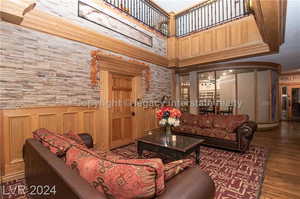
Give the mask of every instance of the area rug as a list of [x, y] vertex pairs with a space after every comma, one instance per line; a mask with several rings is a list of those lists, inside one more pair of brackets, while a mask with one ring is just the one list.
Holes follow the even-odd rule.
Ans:
[[[251, 146], [249, 150], [245, 154], [205, 147], [201, 147], [200, 158], [200, 168], [202, 169], [210, 175], [214, 182], [216, 187], [216, 192], [215, 199], [258, 199], [260, 194], [261, 187], [263, 182], [265, 166], [267, 157], [267, 151], [264, 147], [256, 146]], [[120, 148], [114, 149], [113, 152], [126, 158], [136, 158], [138, 157], [135, 144], [131, 144]], [[161, 158], [165, 164], [173, 160], [166, 155], [145, 151], [142, 155], [146, 158]], [[2, 188], [6, 190], [14, 190], [15, 187], [25, 185], [24, 179], [14, 181], [3, 184]], [[30, 199], [27, 197], [22, 194], [9, 195], [11, 196], [6, 195], [3, 199]], [[187, 157], [191, 159], [195, 162], [194, 154]]]
[[[216, 192], [215, 199], [259, 199], [261, 187], [263, 182], [265, 166], [267, 157], [267, 151], [264, 147], [256, 146], [250, 146], [249, 150], [245, 154], [207, 147], [201, 147], [200, 154], [200, 168], [202, 169], [210, 175], [214, 182], [216, 187]], [[115, 149], [113, 152], [126, 158], [137, 158], [137, 148], [135, 144]], [[146, 151], [142, 154], [146, 158], [161, 158], [165, 164], [173, 160], [164, 155]], [[196, 167], [194, 155], [193, 154], [187, 157], [194, 160], [194, 164]]]

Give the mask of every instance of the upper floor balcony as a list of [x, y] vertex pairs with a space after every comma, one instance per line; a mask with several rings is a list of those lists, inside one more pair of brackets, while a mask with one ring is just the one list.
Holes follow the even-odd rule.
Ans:
[[248, 16], [251, 11], [250, 8], [250, 0], [210, 0], [205, 2], [204, 2], [178, 13], [175, 15], [176, 21], [176, 37], [182, 37], [203, 30], [235, 20], [243, 17]]
[[[97, 9], [92, 10], [91, 18], [95, 24], [79, 23], [76, 17], [81, 17], [90, 21], [89, 17], [76, 16], [77, 8], [79, 14], [79, 6], [70, 6], [69, 11], [65, 13], [58, 8], [59, 14], [56, 18], [50, 15], [58, 13], [56, 9], [49, 10], [46, 3], [29, 3], [37, 0], [24, 0], [20, 1], [4, 0], [0, 11], [4, 20], [9, 22], [78, 41], [130, 57], [153, 63], [161, 66], [172, 67], [184, 67], [216, 62], [269, 53], [275, 53], [279, 51], [279, 47], [284, 41], [286, 0], [208, 0], [176, 13], [166, 11], [151, 0], [86, 0], [86, 2], [93, 4]], [[106, 9], [110, 11], [104, 18], [102, 14], [96, 15], [92, 12], [101, 13]], [[114, 34], [100, 34], [105, 31], [95, 25], [96, 24], [106, 28], [105, 33], [110, 31]], [[152, 35], [142, 34], [152, 29]], [[69, 19], [63, 24], [61, 18]], [[113, 21], [104, 21], [110, 17]], [[42, 9], [46, 10], [50, 13], [44, 13]], [[153, 34], [154, 30], [159, 34]]]
[[136, 19], [144, 24], [166, 36], [168, 35], [169, 14], [153, 2], [149, 0], [103, 0], [106, 2], [122, 11]]
[[[186, 36], [193, 33], [203, 30], [246, 16], [250, 13], [250, 0], [208, 0], [178, 13], [177, 12], [175, 16], [176, 24], [176, 36], [179, 37]], [[151, 28], [159, 32], [165, 36], [169, 36], [169, 28], [170, 18], [168, 13], [152, 1], [150, 0], [103, 0], [106, 2], [116, 8], [122, 11]]]

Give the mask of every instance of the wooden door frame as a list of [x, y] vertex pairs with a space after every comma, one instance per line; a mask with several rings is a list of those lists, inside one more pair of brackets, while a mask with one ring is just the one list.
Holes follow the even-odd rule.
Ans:
[[288, 86], [287, 89], [288, 94], [289, 98], [290, 102], [289, 100], [288, 115], [288, 119], [291, 120], [293, 119], [292, 112], [292, 89], [295, 88], [299, 88], [300, 90], [300, 85], [291, 85], [293, 86]]
[[[106, 150], [111, 148], [111, 130], [112, 132], [111, 125], [111, 107], [107, 106], [107, 102], [110, 102], [112, 98], [112, 74], [115, 72], [107, 71], [100, 71], [100, 82], [101, 87], [100, 94], [100, 106], [99, 108], [101, 113], [102, 113], [100, 117], [99, 124], [103, 130], [102, 135], [100, 139], [102, 139], [97, 142], [102, 144], [96, 147], [101, 149]], [[131, 98], [132, 102], [135, 102], [143, 96], [143, 93], [141, 85], [142, 81], [142, 77], [140, 73], [140, 75], [132, 75], [132, 94]], [[139, 135], [139, 131], [142, 130], [140, 124], [139, 126], [139, 121], [142, 121], [141, 108], [134, 105], [133, 110], [135, 112], [135, 116], [133, 118], [133, 124], [132, 122], [133, 129], [132, 140], [136, 139]], [[117, 73], [121, 75], [122, 73]], [[122, 74], [124, 75], [129, 75], [127, 74]]]
[[[97, 136], [97, 143], [100, 143], [95, 146], [99, 149], [104, 150], [110, 149], [110, 134], [111, 130], [110, 123], [110, 111], [107, 105], [111, 98], [110, 86], [112, 85], [111, 78], [111, 73], [116, 73], [122, 75], [132, 76], [132, 100], [134, 103], [137, 99], [141, 99], [144, 91], [141, 86], [142, 84], [142, 76], [143, 72], [150, 70], [148, 64], [138, 61], [111, 54], [108, 54], [102, 51], [98, 50], [93, 52], [94, 55], [96, 53], [99, 64], [99, 71], [100, 99], [100, 103], [99, 107], [100, 113], [99, 122], [97, 125], [103, 130], [100, 135]], [[142, 126], [140, 123], [142, 120], [141, 108], [135, 106], [134, 109], [135, 113], [135, 117], [133, 119], [133, 139], [137, 138], [142, 130]]]
[[[289, 101], [291, 97], [291, 92], [292, 88], [300, 88], [300, 82], [295, 82], [297, 83], [280, 83], [279, 87], [280, 91], [279, 93], [280, 95], [279, 99], [280, 101], [280, 107], [279, 111], [280, 115], [280, 119], [281, 121], [282, 109], [282, 89], [283, 87], [287, 87], [287, 93]], [[292, 119], [291, 116], [291, 106], [288, 106], [288, 116], [287, 120], [291, 120]]]
[[[131, 79], [132, 88], [131, 95], [131, 103], [137, 104], [136, 103], [136, 101], [142, 97], [141, 79], [142, 79], [141, 75], [136, 75], [134, 74], [130, 75], [127, 73], [114, 72], [110, 71], [108, 74], [108, 82], [109, 80], [108, 89], [108, 98], [111, 103], [113, 90], [112, 87], [112, 79], [113, 75], [117, 75], [130, 77]], [[136, 113], [135, 114], [132, 118], [132, 135], [131, 142], [133, 142], [138, 136], [139, 132], [139, 128], [135, 128], [138, 126], [138, 121], [140, 121], [140, 117], [139, 110], [137, 106], [133, 106], [132, 108], [132, 112]], [[109, 148], [119, 147], [117, 146], [112, 146], [112, 125], [111, 120], [112, 122], [112, 117], [111, 106], [109, 109]]]

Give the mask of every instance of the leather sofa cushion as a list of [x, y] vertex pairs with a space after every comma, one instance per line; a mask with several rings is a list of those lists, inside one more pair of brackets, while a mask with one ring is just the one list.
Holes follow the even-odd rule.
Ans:
[[180, 160], [174, 161], [164, 165], [164, 169], [165, 181], [167, 181], [169, 180], [178, 174], [186, 169], [186, 168], [194, 166], [193, 165], [193, 161], [190, 159], [184, 159]]
[[213, 122], [214, 116], [210, 115], [196, 115], [187, 113], [183, 113], [181, 119], [181, 125], [198, 126], [196, 127], [207, 128], [212, 128], [213, 126]]
[[202, 128], [213, 128], [214, 116], [212, 115], [199, 115], [198, 118], [198, 126]]
[[42, 128], [33, 132], [33, 137], [38, 140], [53, 153], [60, 157], [64, 156], [65, 155], [67, 150], [73, 145], [74, 145], [78, 144], [74, 141], [57, 133], [52, 132], [47, 130], [47, 129]]
[[122, 159], [116, 160], [108, 160], [102, 159], [92, 151], [83, 147], [75, 146], [68, 150], [66, 157], [66, 164], [72, 168], [77, 170], [81, 176], [100, 192], [104, 192], [109, 198], [122, 199], [145, 198], [152, 198], [162, 193], [165, 187], [164, 180], [164, 165], [160, 159], [132, 159], [126, 160]]
[[228, 133], [232, 133], [240, 126], [244, 123], [250, 120], [248, 115], [215, 115], [213, 124], [214, 128], [226, 130]]
[[230, 133], [223, 129], [211, 128], [202, 128], [194, 126], [183, 125], [175, 128], [173, 129], [176, 131], [182, 133], [189, 134], [193, 134], [210, 137], [216, 138], [229, 140], [234, 141], [236, 141], [236, 133]]
[[181, 124], [184, 125], [194, 126], [198, 125], [198, 120], [197, 115], [190, 114], [184, 113], [183, 113], [181, 117]]
[[210, 134], [208, 135], [207, 136], [216, 138], [228, 140], [232, 141], [236, 141], [236, 133], [230, 133], [225, 130], [221, 129], [220, 129], [214, 128], [216, 129], [204, 129]]
[[178, 127], [174, 127], [173, 130], [179, 132], [191, 134], [197, 134], [196, 131], [197, 127], [196, 126], [192, 126], [184, 124], [182, 125], [181, 125]]

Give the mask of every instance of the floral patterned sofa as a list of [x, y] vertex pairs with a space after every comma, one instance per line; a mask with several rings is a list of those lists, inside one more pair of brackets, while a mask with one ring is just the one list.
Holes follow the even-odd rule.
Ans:
[[[60, 134], [49, 131], [45, 129], [40, 129], [32, 133], [34, 138], [26, 140], [23, 151], [25, 164], [25, 172], [26, 182], [28, 186], [43, 185], [52, 187], [56, 187], [55, 194], [46, 198], [56, 198], [81, 199], [79, 198], [100, 199], [112, 198], [115, 199], [151, 198], [166, 199], [174, 198], [183, 199], [212, 199], [214, 196], [215, 188], [212, 179], [198, 167], [193, 167], [192, 160], [188, 159], [174, 161], [164, 165], [161, 159], [156, 158], [150, 159], [126, 159], [111, 152], [101, 151], [90, 148], [93, 142], [92, 137], [87, 134], [78, 134], [71, 132], [64, 134]], [[44, 198], [39, 195], [33, 195], [29, 198]], [[195, 183], [196, 178], [198, 182]]]
[[247, 150], [250, 144], [254, 134], [257, 128], [257, 124], [253, 121], [249, 121], [249, 117], [246, 115], [218, 115], [214, 114], [204, 115], [197, 115], [186, 113], [184, 113], [181, 118], [181, 125], [172, 129], [173, 133], [205, 139], [204, 145], [223, 148], [243, 152]]

